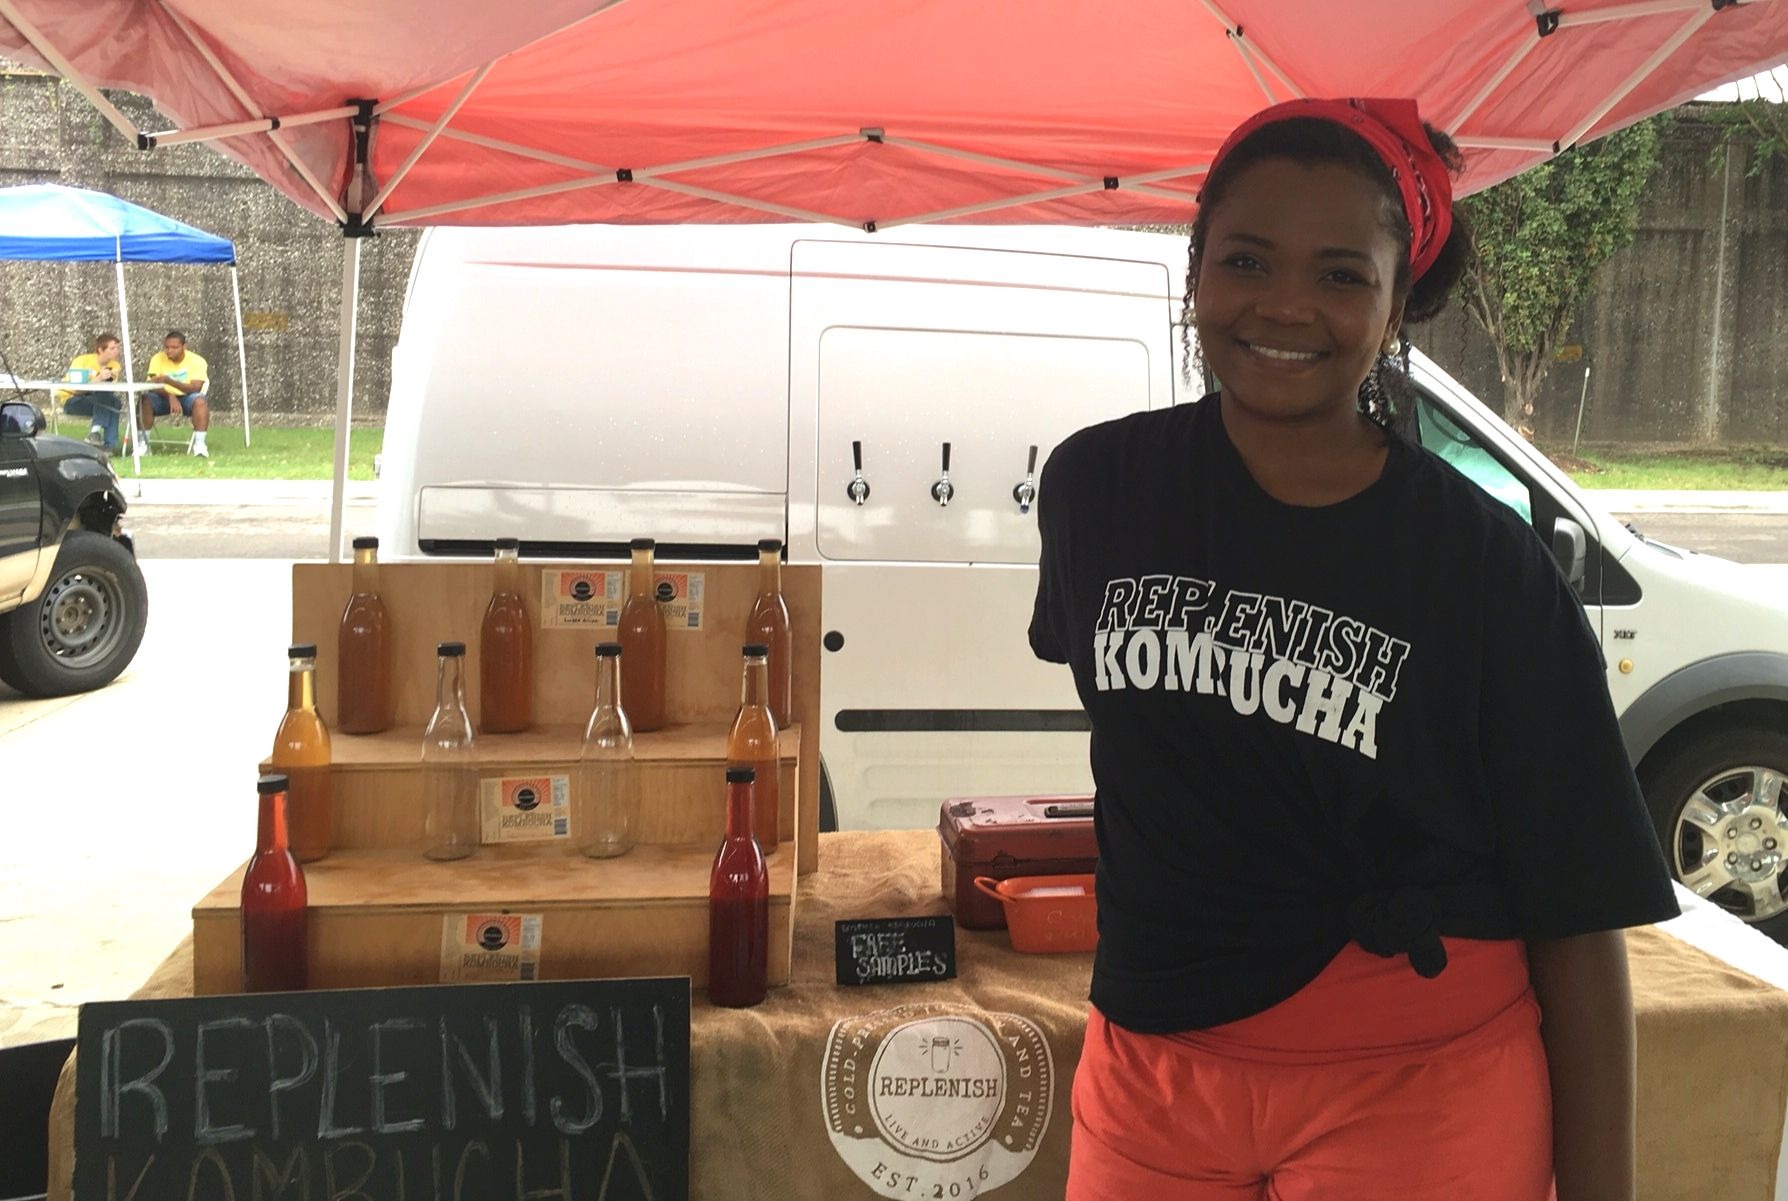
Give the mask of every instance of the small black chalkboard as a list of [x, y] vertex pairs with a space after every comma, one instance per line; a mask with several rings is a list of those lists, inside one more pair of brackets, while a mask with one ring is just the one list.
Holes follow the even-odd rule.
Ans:
[[840, 985], [858, 985], [925, 982], [952, 979], [956, 976], [955, 926], [951, 916], [938, 916], [850, 920], [835, 922], [836, 981]]
[[404, 1198], [452, 1201], [505, 1197], [576, 1198], [580, 1201], [663, 1201], [688, 1197], [690, 1130], [690, 996], [687, 978], [375, 989], [87, 1004], [79, 1023], [74, 1201], [231, 1201], [252, 1198]]

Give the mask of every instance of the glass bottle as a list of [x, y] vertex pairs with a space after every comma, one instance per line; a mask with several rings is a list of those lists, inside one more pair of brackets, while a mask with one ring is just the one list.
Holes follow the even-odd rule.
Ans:
[[587, 725], [581, 752], [573, 830], [581, 853], [594, 859], [623, 855], [633, 847], [638, 818], [639, 800], [631, 729], [621, 705], [623, 651], [619, 643], [602, 643], [595, 650], [597, 666], [595, 704]]
[[323, 859], [331, 850], [334, 835], [330, 735], [316, 708], [315, 668], [316, 650], [314, 643], [289, 646], [288, 708], [278, 728], [270, 759], [271, 767], [290, 778], [286, 815], [291, 853], [302, 863]]
[[352, 591], [343, 613], [338, 636], [336, 726], [340, 732], [362, 735], [380, 733], [395, 724], [395, 693], [392, 676], [393, 633], [380, 591], [377, 537], [360, 537], [353, 539], [354, 557]]
[[781, 587], [781, 553], [784, 545], [780, 540], [766, 539], [759, 542], [760, 570], [759, 590], [747, 622], [746, 638], [748, 642], [765, 644], [769, 649], [768, 694], [771, 711], [779, 730], [788, 728], [792, 722], [792, 683], [791, 618]]
[[741, 706], [729, 735], [727, 747], [727, 766], [754, 768], [756, 784], [752, 791], [753, 812], [750, 825], [765, 856], [774, 855], [779, 845], [779, 793], [780, 761], [778, 729], [768, 704], [768, 647], [762, 644], [749, 644], [743, 647], [743, 680]]
[[753, 788], [756, 774], [751, 767], [729, 767], [726, 772], [727, 802], [726, 834], [713, 863], [710, 880], [709, 993], [713, 1005], [746, 1008], [764, 1001], [767, 992], [768, 918], [768, 877], [763, 854], [752, 832]]
[[619, 616], [618, 639], [622, 649], [622, 681], [626, 715], [635, 734], [657, 730], [665, 725], [666, 691], [666, 634], [662, 612], [655, 596], [654, 573], [655, 540], [647, 538], [631, 541], [632, 563], [629, 594]]
[[432, 860], [455, 860], [471, 855], [481, 841], [472, 725], [465, 707], [463, 672], [465, 645], [460, 642], [439, 643], [436, 709], [425, 731], [421, 754], [425, 808], [425, 855]]
[[480, 727], [484, 733], [514, 733], [524, 731], [532, 724], [532, 663], [530, 626], [523, 597], [518, 538], [496, 539], [492, 595], [483, 620], [480, 644]]
[[243, 985], [245, 992], [299, 991], [308, 986], [308, 902], [304, 872], [289, 850], [286, 812], [288, 777], [276, 772], [258, 779], [259, 809], [256, 850], [245, 872], [240, 898], [241, 914]]

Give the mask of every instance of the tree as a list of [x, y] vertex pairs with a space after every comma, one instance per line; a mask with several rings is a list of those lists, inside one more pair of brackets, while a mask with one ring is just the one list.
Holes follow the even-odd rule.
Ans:
[[1658, 163], [1661, 134], [1668, 117], [1660, 115], [1583, 146], [1574, 147], [1512, 179], [1460, 202], [1472, 225], [1475, 254], [1461, 286], [1463, 305], [1495, 345], [1504, 389], [1503, 414], [1510, 425], [1530, 432], [1535, 397], [1580, 301], [1590, 293], [1598, 269], [1618, 249], [1633, 241], [1641, 197]]
[[1735, 84], [1736, 99], [1731, 102], [1716, 102], [1696, 106], [1697, 113], [1723, 129], [1722, 147], [1729, 149], [1734, 142], [1752, 140], [1750, 174], [1760, 174], [1775, 155], [1788, 156], [1788, 64], [1766, 73]]

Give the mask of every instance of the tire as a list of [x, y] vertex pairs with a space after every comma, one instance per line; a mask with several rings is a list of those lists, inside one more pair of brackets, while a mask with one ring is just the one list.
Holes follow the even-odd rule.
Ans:
[[28, 697], [53, 697], [88, 691], [110, 684], [132, 660], [142, 640], [147, 621], [148, 601], [146, 583], [132, 554], [108, 536], [75, 529], [67, 534], [56, 558], [49, 583], [37, 599], [0, 619], [0, 678]]
[[820, 802], [819, 825], [820, 833], [838, 831], [838, 821], [835, 797], [828, 768], [822, 755], [820, 763], [820, 777], [819, 790]]
[[1646, 771], [1644, 786], [1648, 805], [1673, 876], [1695, 892], [1788, 946], [1788, 762], [1788, 732], [1761, 726], [1726, 726], [1707, 729], [1667, 751], [1667, 758]]

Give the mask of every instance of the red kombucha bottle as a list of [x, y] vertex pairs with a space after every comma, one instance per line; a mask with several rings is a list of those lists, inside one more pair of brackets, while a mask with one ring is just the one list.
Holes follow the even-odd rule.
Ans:
[[258, 779], [259, 807], [257, 849], [246, 870], [241, 895], [242, 955], [245, 992], [299, 991], [308, 987], [307, 892], [303, 871], [289, 849], [285, 809], [288, 778], [285, 774], [268, 774]]
[[727, 793], [726, 834], [712, 868], [710, 883], [710, 945], [708, 990], [713, 1005], [731, 1007], [750, 1007], [764, 1001], [767, 991], [768, 909], [768, 880], [764, 857], [752, 831], [752, 796], [756, 772], [752, 767], [729, 767], [726, 771]]

